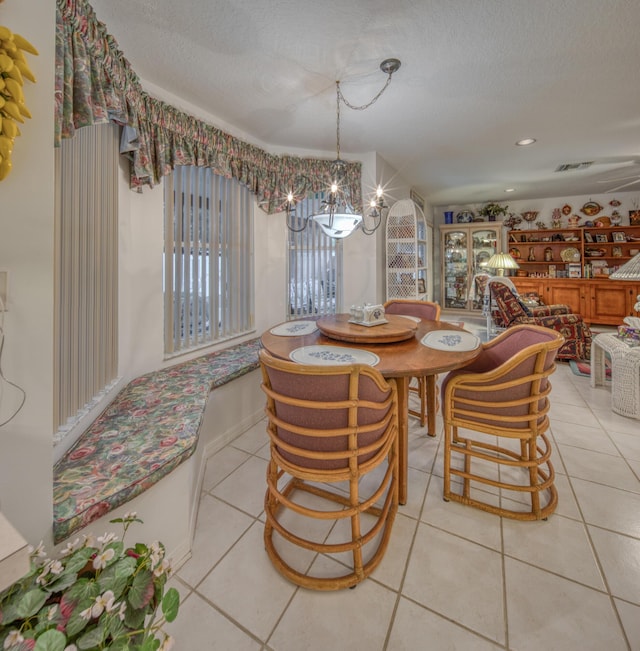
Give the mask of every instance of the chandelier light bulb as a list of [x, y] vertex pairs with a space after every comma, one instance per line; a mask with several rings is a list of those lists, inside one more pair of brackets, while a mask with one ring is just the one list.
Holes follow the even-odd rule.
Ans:
[[294, 197], [292, 192], [290, 191], [287, 196], [287, 200], [290, 204], [293, 203]]
[[332, 183], [330, 189], [331, 193], [335, 194], [338, 190], [338, 185], [335, 181], [333, 182]]

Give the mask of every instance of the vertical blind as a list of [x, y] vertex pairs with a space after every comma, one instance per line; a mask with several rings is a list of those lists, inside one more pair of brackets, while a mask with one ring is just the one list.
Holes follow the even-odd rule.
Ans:
[[170, 354], [224, 340], [251, 331], [254, 323], [253, 256], [253, 220], [252, 198], [248, 189], [235, 180], [216, 175], [208, 168], [189, 166], [178, 166], [165, 180], [165, 242], [164, 265], [165, 319], [165, 353]]
[[117, 378], [118, 350], [118, 230], [117, 196], [118, 172], [118, 128], [111, 123], [78, 130], [74, 138], [66, 140], [56, 150], [56, 193], [55, 235], [56, 243], [55, 279], [57, 294], [55, 304], [55, 374], [54, 427], [60, 431], [71, 426]]
[[[310, 222], [305, 229], [298, 232], [288, 230], [288, 265], [289, 303], [288, 318], [292, 319], [301, 316], [336, 314], [336, 304], [340, 304], [340, 283], [342, 264], [342, 241], [329, 237], [314, 222]], [[292, 219], [294, 228], [300, 228], [309, 215], [319, 211], [322, 207], [323, 193], [303, 200], [296, 205], [296, 216]]]

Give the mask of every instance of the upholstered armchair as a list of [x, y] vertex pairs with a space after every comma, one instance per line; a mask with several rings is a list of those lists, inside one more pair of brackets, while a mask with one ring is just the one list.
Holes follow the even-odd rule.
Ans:
[[500, 277], [493, 277], [488, 284], [488, 289], [490, 300], [489, 306], [491, 318], [496, 326], [500, 328], [509, 328], [515, 325], [527, 324], [538, 325], [556, 330], [564, 336], [565, 342], [558, 352], [557, 358], [563, 360], [590, 360], [590, 351], [592, 336], [589, 326], [585, 323], [581, 315], [572, 313], [570, 307], [566, 305], [553, 305], [534, 307], [527, 307], [521, 300], [514, 286], [508, 279]]
[[515, 325], [482, 346], [480, 356], [463, 368], [449, 373], [442, 382], [442, 394], [444, 429], [444, 499], [456, 501], [496, 514], [521, 520], [544, 519], [555, 510], [557, 502], [550, 442], [546, 435], [549, 424], [548, 414], [551, 385], [548, 379], [555, 369], [555, 357], [564, 340], [559, 333], [551, 329], [533, 325]]
[[[387, 547], [398, 506], [398, 406], [395, 380], [386, 381], [374, 368], [363, 365], [306, 365], [278, 359], [262, 349], [259, 354], [263, 381], [261, 386], [267, 397], [268, 434], [270, 441], [270, 459], [267, 470], [264, 541], [266, 550], [275, 568], [290, 581], [310, 589], [331, 590], [352, 587], [365, 578], [378, 566]], [[318, 553], [335, 559], [336, 574], [328, 573], [323, 565], [316, 574], [312, 562]]]

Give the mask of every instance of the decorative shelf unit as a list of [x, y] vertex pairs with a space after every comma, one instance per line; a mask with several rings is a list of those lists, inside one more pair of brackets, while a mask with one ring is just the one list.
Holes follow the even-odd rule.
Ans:
[[585, 227], [533, 230], [511, 230], [508, 234], [508, 250], [521, 266], [519, 275], [540, 278], [555, 278], [574, 277], [578, 278], [605, 277], [640, 252], [640, 226]]
[[487, 269], [486, 264], [492, 255], [501, 250], [501, 223], [473, 223], [465, 225], [440, 226], [442, 266], [442, 304], [443, 309], [478, 310], [482, 308], [482, 293], [476, 285], [476, 274], [492, 273]]
[[387, 300], [397, 298], [423, 300], [427, 298], [427, 265], [428, 261], [427, 234], [427, 225], [421, 209], [410, 199], [406, 199], [395, 202], [389, 211], [386, 223], [386, 290]]

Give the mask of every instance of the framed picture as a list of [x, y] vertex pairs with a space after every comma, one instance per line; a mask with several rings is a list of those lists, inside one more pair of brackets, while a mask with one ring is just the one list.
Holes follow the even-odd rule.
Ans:
[[419, 208], [423, 211], [424, 211], [424, 205], [425, 203], [424, 198], [419, 195], [414, 189], [410, 189], [410, 197]]
[[612, 234], [612, 238], [614, 242], [625, 242], [626, 240], [626, 236], [624, 232], [613, 232]]
[[608, 241], [607, 236], [606, 234], [596, 234], [596, 242], [606, 242]]
[[592, 243], [593, 243], [593, 238], [590, 232], [584, 232], [584, 238], [585, 242]]
[[426, 293], [426, 286], [425, 279], [423, 278], [418, 278], [417, 285], [419, 294], [423, 294]]
[[622, 257], [622, 247], [618, 246], [614, 246], [612, 249], [612, 253], [613, 257]]

